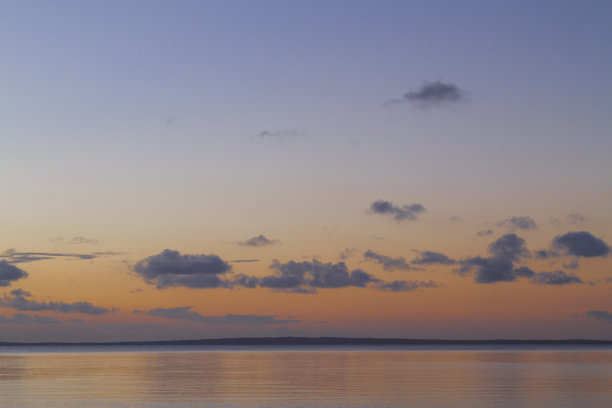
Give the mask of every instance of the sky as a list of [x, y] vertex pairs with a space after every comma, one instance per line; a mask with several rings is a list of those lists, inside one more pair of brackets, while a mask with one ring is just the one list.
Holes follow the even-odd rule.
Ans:
[[612, 3], [604, 1], [182, 1], [26, 1], [0, 1], [0, 226], [0, 341], [104, 341], [189, 339], [246, 336], [334, 336], [468, 339], [612, 339], [612, 159], [612, 25], [608, 24]]

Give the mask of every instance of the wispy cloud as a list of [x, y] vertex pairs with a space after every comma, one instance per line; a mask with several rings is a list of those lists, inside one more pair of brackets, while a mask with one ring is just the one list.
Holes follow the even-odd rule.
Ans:
[[289, 140], [304, 137], [305, 132], [292, 129], [282, 129], [278, 130], [264, 130], [257, 134], [258, 139], [275, 140], [281, 141], [285, 140]]
[[89, 260], [104, 256], [118, 255], [122, 253], [108, 251], [106, 252], [96, 252], [88, 254], [70, 253], [46, 252], [20, 252], [13, 248], [6, 250], [0, 254], [0, 258], [5, 258], [10, 264], [32, 262], [46, 260], [57, 259], [59, 258], [64, 259], [85, 260]]
[[140, 313], [152, 316], [161, 317], [169, 319], [184, 320], [202, 323], [215, 326], [222, 325], [239, 325], [254, 326], [277, 325], [283, 325], [293, 323], [300, 323], [301, 320], [281, 318], [277, 315], [248, 315], [228, 314], [224, 316], [209, 316], [203, 315], [193, 310], [191, 306], [182, 306], [184, 307], [166, 308], [159, 308], [146, 311], [135, 310], [134, 313]]
[[598, 320], [600, 320], [612, 323], [612, 313], [606, 311], [602, 311], [592, 310], [586, 313], [586, 316], [593, 319]]
[[0, 323], [7, 323], [28, 324], [32, 323], [39, 324], [56, 324], [61, 322], [59, 320], [46, 316], [35, 315], [37, 314], [30, 315], [21, 313], [17, 313], [10, 317], [0, 316]]
[[536, 274], [531, 278], [531, 282], [535, 284], [544, 285], [553, 285], [560, 286], [574, 284], [583, 284], [584, 282], [580, 278], [573, 274], [566, 274], [564, 271], [558, 270], [557, 271], [547, 272], [540, 272]]
[[378, 289], [383, 291], [400, 292], [413, 291], [418, 289], [429, 288], [437, 288], [441, 286], [440, 284], [432, 280], [426, 281], [402, 280], [397, 280], [392, 282], [382, 283], [376, 286]]
[[77, 313], [95, 315], [104, 314], [115, 311], [114, 310], [96, 306], [88, 302], [76, 302], [72, 303], [58, 302], [53, 301], [49, 302], [30, 300], [31, 294], [20, 289], [15, 289], [10, 294], [11, 296], [4, 295], [0, 300], [0, 305], [4, 307], [10, 308], [21, 311], [39, 311], [48, 310], [63, 313]]

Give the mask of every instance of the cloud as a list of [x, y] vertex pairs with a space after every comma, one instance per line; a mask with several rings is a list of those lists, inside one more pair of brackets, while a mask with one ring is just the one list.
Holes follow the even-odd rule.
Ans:
[[380, 281], [371, 275], [359, 269], [349, 271], [344, 262], [332, 263], [323, 263], [316, 260], [299, 262], [291, 261], [284, 263], [280, 263], [276, 261], [271, 265], [271, 269], [275, 272], [274, 274], [258, 279], [258, 286], [289, 292], [302, 293], [316, 293], [317, 289], [322, 288], [340, 288], [352, 286], [359, 287], [364, 287], [371, 283]]
[[593, 319], [598, 320], [606, 321], [612, 323], [612, 313], [605, 311], [599, 311], [594, 310], [586, 312], [586, 316]]
[[564, 251], [569, 255], [584, 257], [596, 257], [605, 256], [610, 253], [610, 247], [602, 240], [593, 236], [593, 235], [586, 231], [581, 231], [577, 232], [569, 232], [563, 235], [558, 236], [554, 238], [553, 243], [554, 247]]
[[446, 83], [439, 80], [432, 82], [425, 82], [418, 91], [409, 91], [401, 98], [395, 99], [385, 103], [384, 106], [389, 106], [407, 102], [422, 108], [441, 106], [462, 102], [467, 100], [465, 93], [457, 85], [450, 83]]
[[182, 255], [177, 251], [166, 249], [161, 253], [147, 258], [136, 263], [133, 270], [144, 279], [147, 283], [156, 285], [158, 289], [164, 289], [170, 287], [207, 288], [229, 287], [230, 283], [227, 280], [220, 277], [231, 270], [231, 265], [215, 254], [207, 255], [203, 254], [199, 255]]
[[581, 215], [576, 213], [572, 213], [567, 216], [568, 221], [573, 225], [578, 225], [586, 223], [588, 220], [587, 218]]
[[531, 278], [531, 282], [535, 284], [544, 285], [555, 285], [559, 286], [573, 284], [583, 284], [584, 282], [578, 277], [572, 274], [566, 274], [564, 271], [558, 270], [557, 271], [547, 272], [540, 272], [536, 274]]
[[577, 269], [579, 266], [579, 264], [577, 260], [576, 259], [572, 259], [570, 262], [564, 263], [562, 264], [563, 268], [573, 270]]
[[12, 264], [19, 263], [23, 263], [60, 258], [69, 258], [79, 260], [89, 260], [104, 256], [116, 255], [121, 254], [116, 252], [96, 252], [92, 254], [66, 253], [42, 252], [19, 252], [12, 248], [0, 253], [0, 258], [6, 258], [8, 262]]
[[388, 271], [398, 270], [411, 270], [416, 269], [407, 264], [405, 258], [402, 257], [398, 258], [393, 258], [373, 252], [372, 250], [367, 250], [364, 254], [364, 259], [368, 260], [372, 260], [382, 265], [384, 269]]
[[411, 261], [412, 264], [429, 265], [435, 264], [450, 265], [458, 263], [456, 260], [452, 259], [445, 255], [441, 253], [430, 251], [417, 252], [420, 254], [420, 258], [417, 258]]
[[516, 217], [512, 217], [507, 219], [503, 221], [497, 223], [497, 226], [500, 227], [508, 228], [512, 230], [518, 229], [523, 230], [534, 230], [538, 228], [534, 220], [528, 216]]
[[265, 130], [256, 135], [259, 139], [277, 140], [287, 140], [299, 138], [305, 136], [304, 132], [301, 132], [294, 129], [283, 129], [279, 130]]
[[4, 297], [0, 299], [0, 305], [6, 307], [21, 311], [38, 311], [49, 310], [64, 313], [77, 313], [94, 315], [105, 314], [114, 311], [106, 308], [95, 306], [88, 302], [81, 302], [67, 303], [50, 301], [52, 302], [40, 302], [26, 298], [31, 297], [30, 293], [19, 289], [11, 291], [11, 296], [4, 295]]
[[536, 250], [538, 251], [534, 251], [535, 258], [538, 259], [548, 259], [553, 258], [559, 256], [558, 252], [547, 250]]
[[97, 244], [99, 241], [95, 239], [80, 236], [76, 236], [71, 239], [72, 240], [67, 241], [67, 243], [72, 244]]
[[486, 229], [488, 230], [482, 230], [477, 232], [476, 235], [480, 237], [483, 237], [488, 236], [493, 234], [493, 231], [490, 229]]
[[418, 203], [412, 204], [410, 205], [396, 206], [391, 202], [383, 200], [377, 200], [371, 204], [370, 211], [377, 214], [388, 215], [392, 216], [396, 221], [409, 220], [416, 220], [419, 214], [423, 213], [425, 211], [425, 207]]
[[536, 274], [527, 267], [515, 267], [514, 263], [525, 257], [529, 257], [529, 251], [525, 248], [525, 240], [512, 233], [503, 236], [489, 245], [488, 250], [490, 257], [473, 257], [460, 261], [460, 268], [457, 272], [462, 275], [475, 271], [475, 282], [483, 284], [502, 282], [510, 282], [515, 280], [520, 277], [531, 277]]
[[404, 280], [397, 280], [392, 282], [382, 283], [376, 286], [378, 289], [384, 291], [398, 292], [413, 291], [418, 289], [427, 288], [437, 288], [441, 285], [431, 280], [426, 282], [422, 281]]
[[4, 260], [0, 260], [0, 287], [5, 287], [10, 286], [12, 282], [28, 277], [28, 273]]
[[267, 238], [263, 235], [258, 235], [260, 236], [255, 236], [244, 241], [239, 242], [238, 244], [244, 246], [260, 247], [264, 246], [273, 245], [279, 242], [278, 240], [271, 240]]
[[300, 323], [302, 320], [290, 319], [279, 319], [279, 315], [246, 315], [228, 314], [224, 316], [208, 316], [202, 315], [197, 312], [192, 310], [191, 306], [182, 306], [184, 307], [166, 308], [159, 308], [146, 311], [135, 310], [134, 313], [142, 313], [151, 316], [161, 317], [171, 319], [184, 320], [202, 323], [210, 325], [241, 325], [252, 326], [275, 325], [282, 325], [292, 323]]
[[228, 262], [237, 263], [249, 263], [258, 262], [261, 260], [257, 259], [238, 259], [236, 260], [232, 260]]
[[45, 324], [55, 324], [60, 323], [60, 320], [45, 316], [40, 316], [35, 314], [31, 315], [21, 313], [17, 313], [10, 317], [0, 316], [0, 323], [9, 323], [26, 324], [30, 323]]

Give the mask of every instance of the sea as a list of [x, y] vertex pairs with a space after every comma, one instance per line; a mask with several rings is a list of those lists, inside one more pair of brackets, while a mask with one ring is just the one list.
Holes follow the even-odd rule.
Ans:
[[612, 408], [612, 348], [496, 347], [320, 347], [154, 346], [76, 346], [18, 347], [0, 347], [0, 408], [213, 408], [290, 407], [350, 407], [477, 408], [481, 407], [510, 408]]

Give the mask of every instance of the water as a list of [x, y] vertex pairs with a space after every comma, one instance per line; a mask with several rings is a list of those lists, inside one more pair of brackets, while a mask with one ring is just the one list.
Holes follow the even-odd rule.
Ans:
[[36, 349], [0, 348], [0, 405], [4, 408], [140, 408], [169, 408], [204, 407], [227, 408], [268, 407], [405, 407], [475, 408], [484, 407], [508, 408], [529, 407], [608, 408], [612, 406], [612, 350], [510, 350], [506, 349], [470, 350], [416, 349], [406, 350], [355, 349], [244, 349], [222, 348], [209, 349], [183, 348], [162, 349], [108, 348], [84, 349], [48, 348]]

